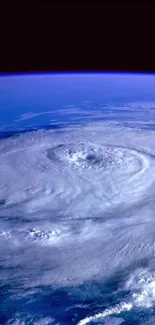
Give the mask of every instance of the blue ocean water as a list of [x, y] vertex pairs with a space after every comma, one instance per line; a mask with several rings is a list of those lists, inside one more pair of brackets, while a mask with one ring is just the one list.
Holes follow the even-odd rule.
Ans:
[[[93, 281], [90, 283], [85, 283], [82, 285], [77, 287], [75, 286], [67, 288], [59, 288], [55, 290], [50, 287], [41, 287], [35, 288], [37, 293], [25, 295], [27, 294], [26, 289], [24, 293], [25, 297], [19, 297], [19, 290], [22, 295], [23, 288], [18, 287], [14, 288], [15, 284], [11, 286], [1, 286], [1, 291], [0, 298], [1, 302], [0, 313], [0, 320], [1, 324], [13, 324], [18, 321], [18, 314], [21, 322], [21, 320], [27, 324], [40, 324], [42, 319], [44, 325], [49, 318], [49, 324], [77, 324], [81, 319], [101, 312], [106, 309], [113, 307], [117, 304], [121, 303], [121, 301], [127, 299], [130, 293], [129, 291], [119, 292], [113, 291], [115, 286], [119, 286], [119, 281], [114, 283], [108, 283], [109, 286]], [[121, 320], [121, 324], [125, 325], [130, 324], [143, 324], [146, 320], [148, 325], [150, 317], [155, 315], [155, 309], [149, 310], [141, 308], [135, 308], [127, 313], [123, 312], [118, 315], [117, 314], [110, 317], [111, 321], [110, 324], [113, 324], [113, 320], [114, 316]], [[103, 318], [96, 323], [99, 324], [106, 324], [106, 318]], [[97, 322], [90, 322], [93, 324]]]

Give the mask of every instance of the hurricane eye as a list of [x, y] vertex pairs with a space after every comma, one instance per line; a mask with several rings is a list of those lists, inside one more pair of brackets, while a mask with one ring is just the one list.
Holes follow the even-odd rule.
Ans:
[[90, 153], [92, 154], [88, 154], [86, 157], [86, 159], [91, 161], [96, 160], [100, 160], [95, 156], [97, 155]]

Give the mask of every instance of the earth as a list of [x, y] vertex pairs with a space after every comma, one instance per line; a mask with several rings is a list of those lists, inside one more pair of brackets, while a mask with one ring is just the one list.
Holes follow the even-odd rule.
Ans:
[[120, 325], [155, 324], [155, 75], [98, 73], [4, 75], [0, 77], [0, 325], [68, 325], [73, 324], [80, 325], [93, 324]]

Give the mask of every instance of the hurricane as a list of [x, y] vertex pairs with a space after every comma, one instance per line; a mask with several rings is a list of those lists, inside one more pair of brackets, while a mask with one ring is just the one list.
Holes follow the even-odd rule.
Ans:
[[[0, 324], [13, 325], [46, 325], [65, 325], [74, 324], [78, 325], [95, 324], [117, 325], [136, 324], [154, 324], [155, 320], [155, 136], [154, 129], [144, 126], [144, 122], [125, 123], [116, 118], [112, 119], [65, 125], [60, 128], [48, 128], [44, 127], [36, 129], [31, 128], [22, 132], [14, 131], [11, 135], [0, 138], [0, 302]], [[138, 107], [142, 105], [133, 103], [129, 109]], [[32, 118], [30, 114], [25, 118]]]

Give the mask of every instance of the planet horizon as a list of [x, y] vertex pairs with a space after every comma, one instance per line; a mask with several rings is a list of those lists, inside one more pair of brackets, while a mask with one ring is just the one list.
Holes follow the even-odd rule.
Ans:
[[155, 75], [108, 73], [98, 73], [48, 74], [9, 75], [0, 76], [0, 255], [0, 325], [68, 325], [73, 324], [80, 325], [93, 324], [120, 325], [139, 324], [146, 325], [155, 324], [155, 149]]

